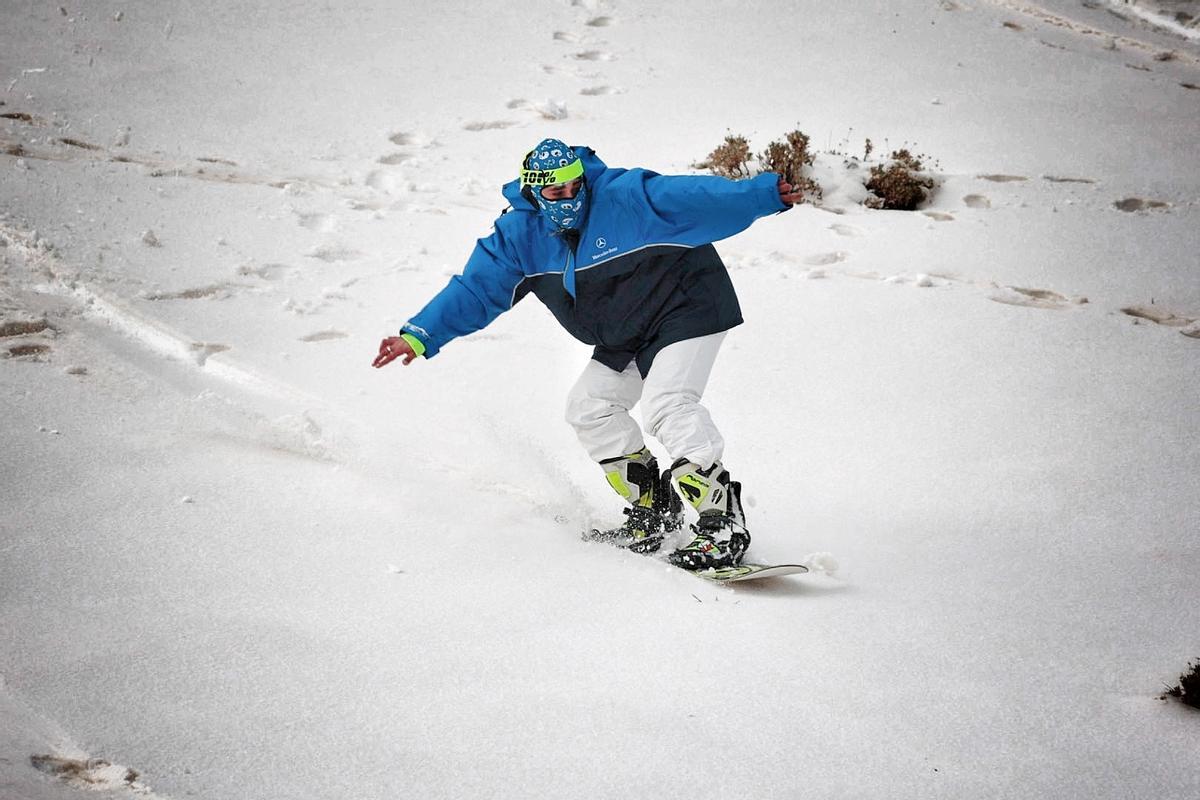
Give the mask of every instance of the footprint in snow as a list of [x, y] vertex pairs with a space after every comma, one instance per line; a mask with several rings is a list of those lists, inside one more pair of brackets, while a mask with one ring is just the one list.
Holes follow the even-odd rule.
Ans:
[[552, 38], [556, 41], [560, 41], [572, 43], [579, 43], [582, 38], [577, 34], [561, 31], [555, 31]]
[[577, 60], [586, 61], [610, 61], [614, 60], [614, 56], [608, 52], [596, 50], [588, 50], [574, 54], [573, 58]]
[[51, 346], [47, 344], [31, 342], [8, 345], [5, 351], [4, 357], [33, 362], [42, 362], [46, 361], [46, 357], [52, 350]]
[[214, 299], [224, 299], [231, 296], [233, 287], [228, 284], [217, 284], [207, 286], [190, 288], [175, 292], [159, 292], [144, 294], [143, 299], [151, 301]]
[[305, 257], [317, 259], [329, 263], [357, 260], [362, 257], [362, 253], [345, 245], [337, 244], [325, 244], [317, 247], [305, 254]]
[[246, 264], [237, 268], [236, 275], [244, 277], [256, 277], [265, 280], [277, 280], [287, 273], [294, 269], [288, 265], [276, 263], [268, 263], [261, 265]]
[[863, 231], [853, 226], [840, 223], [836, 223], [828, 226], [828, 229], [833, 231], [841, 236], [850, 237], [859, 237], [863, 236]]
[[463, 129], [472, 132], [479, 132], [491, 130], [503, 130], [514, 126], [519, 123], [509, 120], [494, 120], [492, 121], [477, 121], [464, 124]]
[[46, 120], [24, 112], [6, 112], [0, 114], [0, 119], [6, 119], [19, 122], [38, 127], [44, 127], [49, 124]]
[[1170, 204], [1164, 201], [1150, 200], [1134, 197], [1133, 197], [1114, 202], [1114, 207], [1121, 211], [1131, 213], [1136, 212], [1165, 210], [1170, 208]]
[[551, 120], [559, 120], [566, 119], [569, 115], [567, 107], [564, 102], [552, 99], [548, 99], [545, 103], [535, 105], [533, 109], [542, 119]]
[[590, 27], [606, 27], [612, 25], [614, 22], [614, 18], [607, 16], [597, 16], [588, 20], [585, 24]]
[[336, 218], [331, 215], [324, 213], [309, 213], [296, 211], [295, 213], [298, 219], [300, 226], [310, 230], [321, 232], [331, 232], [336, 226], [337, 222]]
[[81, 140], [73, 138], [59, 138], [57, 141], [61, 144], [79, 149], [94, 151], [100, 151], [104, 149], [100, 146]]
[[1095, 180], [1087, 178], [1069, 177], [1047, 175], [1043, 175], [1043, 179], [1049, 182], [1056, 183], [1068, 183], [1091, 184], [1096, 184]]
[[946, 285], [947, 281], [922, 273], [914, 275], [895, 275], [883, 279], [884, 283], [904, 285], [910, 284], [918, 288], [928, 288], [942, 286]]
[[385, 155], [378, 158], [376, 163], [387, 166], [396, 166], [412, 160], [416, 157], [410, 153], [398, 152]]
[[311, 316], [319, 314], [326, 310], [331, 305], [328, 301], [323, 299], [319, 300], [312, 300], [298, 301], [292, 298], [287, 298], [282, 305], [282, 309], [298, 316]]
[[301, 337], [300, 341], [311, 343], [330, 341], [346, 338], [350, 335], [340, 330], [332, 329], [326, 329]]
[[16, 312], [21, 316], [6, 320], [0, 319], [0, 339], [7, 340], [0, 351], [0, 358], [24, 361], [46, 363], [53, 348], [49, 342], [60, 333], [47, 319], [29, 316]]
[[1061, 51], [1071, 52], [1068, 47], [1039, 38], [1037, 39], [1038, 43], [1049, 48]]
[[1008, 305], [1054, 310], [1059, 310], [1067, 308], [1074, 304], [1078, 305], [1087, 303], [1086, 298], [1079, 298], [1072, 302], [1069, 298], [1051, 290], [1044, 290], [1005, 286], [997, 289], [989, 295], [989, 300]]
[[542, 119], [553, 120], [565, 119], [569, 116], [566, 104], [559, 100], [549, 99], [543, 103], [535, 104], [523, 98], [514, 98], [507, 102], [506, 107], [510, 109], [516, 109], [532, 111], [539, 115]]
[[999, 183], [1022, 182], [1029, 180], [1026, 176], [1022, 176], [1003, 174], [983, 174], [976, 177], [985, 180]]
[[367, 174], [364, 183], [370, 188], [388, 195], [399, 194], [407, 184], [406, 178], [393, 170], [384, 170], [373, 170]]
[[840, 251], [837, 251], [828, 253], [811, 255], [804, 259], [805, 264], [813, 266], [827, 266], [845, 261], [848, 257], [847, 253]]
[[955, 217], [953, 215], [946, 213], [934, 211], [923, 211], [922, 213], [926, 216], [936, 221], [942, 222], [955, 221]]
[[1153, 305], [1136, 305], [1120, 309], [1122, 313], [1135, 319], [1135, 322], [1143, 320], [1166, 327], [1179, 328], [1182, 334], [1191, 338], [1200, 339], [1200, 321], [1195, 318], [1179, 315]]
[[976, 194], [970, 194], [962, 198], [966, 206], [977, 209], [991, 209], [991, 204], [990, 199], [984, 195]]
[[431, 138], [424, 134], [417, 131], [397, 131], [388, 136], [388, 140], [393, 144], [400, 146], [407, 146], [428, 147], [433, 146], [433, 142]]
[[600, 86], [586, 87], [580, 90], [580, 94], [586, 96], [595, 96], [619, 94], [623, 93], [623, 90], [605, 85]]
[[75, 759], [47, 754], [40, 754], [29, 757], [31, 766], [41, 772], [51, 776], [76, 789], [107, 792], [122, 789], [131, 790], [135, 793], [145, 795], [150, 790], [138, 781], [140, 775], [136, 770], [120, 765], [116, 765], [104, 760], [87, 758]]
[[13, 320], [0, 323], [0, 338], [23, 336], [41, 333], [53, 329], [49, 322], [45, 319], [27, 319], [25, 320]]
[[200, 342], [195, 342], [190, 345], [190, 349], [194, 355], [196, 363], [200, 366], [204, 366], [209, 357], [215, 354], [228, 351], [232, 348], [223, 344]]

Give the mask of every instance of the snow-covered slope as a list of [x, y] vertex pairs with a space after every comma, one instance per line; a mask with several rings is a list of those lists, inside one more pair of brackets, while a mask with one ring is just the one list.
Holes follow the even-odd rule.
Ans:
[[[1113, 3], [986, 0], [631, 4], [588, 0], [479, 4], [37, 3], [9, 2], [0, 43], [0, 536], [0, 796], [60, 799], [87, 789], [175, 798], [610, 797], [1195, 797], [1200, 789], [1196, 712], [1156, 698], [1200, 652], [1200, 470], [1199, 207], [1200, 46]], [[617, 517], [618, 502], [561, 419], [564, 395], [589, 356], [532, 299], [425, 364], [371, 371], [373, 350], [449, 278], [504, 204], [498, 191], [528, 147], [547, 134], [593, 146], [608, 163], [686, 173], [731, 131], [759, 148], [797, 126], [811, 136], [825, 197], [720, 244], [748, 320], [728, 337], [707, 398], [729, 441], [726, 463], [746, 487], [754, 556], [839, 570], [732, 589], [711, 585], [657, 561], [578, 541], [579, 529]], [[932, 161], [941, 186], [921, 212], [874, 212], [861, 207], [864, 138], [880, 153], [906, 144]]]

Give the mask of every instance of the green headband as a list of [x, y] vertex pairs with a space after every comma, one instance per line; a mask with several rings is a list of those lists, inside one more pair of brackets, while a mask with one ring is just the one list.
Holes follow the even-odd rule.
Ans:
[[580, 158], [565, 166], [550, 170], [522, 169], [520, 176], [521, 186], [546, 186], [567, 183], [584, 175], [584, 167]]

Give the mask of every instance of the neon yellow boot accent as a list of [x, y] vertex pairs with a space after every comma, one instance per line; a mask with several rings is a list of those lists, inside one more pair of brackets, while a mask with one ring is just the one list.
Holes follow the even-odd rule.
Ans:
[[672, 476], [683, 498], [701, 514], [711, 511], [725, 513], [729, 512], [729, 499], [728, 494], [729, 474], [718, 461], [707, 469], [702, 469], [696, 464], [681, 458], [672, 465]]
[[632, 505], [650, 507], [653, 501], [654, 483], [658, 476], [656, 462], [653, 455], [646, 447], [637, 452], [601, 462], [601, 466], [605, 470], [607, 482], [619, 495]]
[[711, 489], [711, 484], [693, 472], [677, 478], [684, 498], [694, 507], [699, 508], [707, 497]]
[[632, 491], [624, 480], [619, 471], [611, 471], [606, 473], [606, 477], [608, 482], [617, 493], [628, 501], [633, 502]]

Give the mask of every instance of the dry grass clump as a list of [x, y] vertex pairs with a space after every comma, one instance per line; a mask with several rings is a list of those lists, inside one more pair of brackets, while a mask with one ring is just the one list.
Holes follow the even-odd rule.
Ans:
[[877, 209], [900, 210], [915, 210], [927, 199], [935, 184], [934, 178], [922, 172], [924, 166], [921, 159], [906, 149], [893, 151], [887, 163], [870, 167], [870, 175], [864, 186], [874, 195], [863, 202], [865, 206]]
[[1179, 699], [1184, 703], [1196, 708], [1200, 708], [1200, 659], [1195, 663], [1189, 664], [1190, 671], [1180, 676], [1180, 684], [1169, 689], [1164, 696], [1169, 696]]

